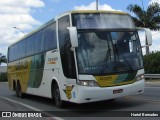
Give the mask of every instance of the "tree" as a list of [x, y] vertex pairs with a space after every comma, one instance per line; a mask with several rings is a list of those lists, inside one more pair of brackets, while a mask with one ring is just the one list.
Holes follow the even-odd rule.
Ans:
[[[159, 4], [155, 2], [155, 3], [150, 4], [145, 12], [145, 10], [143, 10], [145, 9], [136, 4], [132, 4], [128, 5], [127, 9], [131, 12], [135, 14], [135, 16], [132, 16], [133, 20], [134, 20], [135, 24], [137, 27], [141, 27], [150, 28], [152, 30], [160, 30], [160, 4]], [[149, 54], [149, 47], [146, 47], [146, 54]]]
[[150, 4], [147, 9], [146, 12], [143, 8], [136, 4], [130, 4], [127, 8], [129, 11], [134, 13], [135, 15], [135, 17], [132, 17], [134, 21], [136, 26], [139, 27], [143, 27], [150, 28], [152, 30], [160, 30], [160, 6], [159, 4], [155, 2], [155, 3]]
[[3, 63], [7, 63], [7, 61], [6, 56], [5, 56], [0, 53], [0, 66], [2, 62]]
[[144, 55], [144, 63], [145, 73], [148, 74], [159, 74], [160, 72], [160, 61], [159, 63], [160, 57], [160, 51], [154, 51], [156, 52], [152, 52], [148, 55]]
[[0, 82], [4, 82], [8, 81], [7, 74], [8, 73], [3, 73], [1, 74], [0, 75]]

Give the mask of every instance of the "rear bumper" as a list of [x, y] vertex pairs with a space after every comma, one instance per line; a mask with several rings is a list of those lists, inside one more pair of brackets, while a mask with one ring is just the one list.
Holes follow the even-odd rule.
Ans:
[[[117, 98], [125, 96], [139, 94], [144, 92], [144, 82], [145, 84], [144, 80], [140, 80], [140, 81], [135, 82], [132, 84], [125, 85], [121, 86], [107, 87], [91, 87], [81, 86], [77, 86], [78, 88], [78, 99], [77, 103], [85, 103], [99, 101], [111, 99]], [[113, 94], [114, 89], [115, 90], [119, 90], [117, 89], [123, 89], [123, 92], [121, 93]]]

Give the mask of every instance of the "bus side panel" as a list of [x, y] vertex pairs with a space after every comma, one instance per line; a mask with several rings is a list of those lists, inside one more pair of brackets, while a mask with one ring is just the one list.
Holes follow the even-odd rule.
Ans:
[[44, 66], [45, 58], [46, 54], [45, 53], [41, 53], [41, 54], [36, 55], [32, 57], [32, 60], [30, 73], [28, 85], [29, 88], [39, 88], [41, 84], [44, 70]]
[[27, 57], [29, 58], [25, 58], [20, 60], [21, 68], [19, 70], [19, 79], [21, 87], [21, 89], [23, 93], [28, 93], [26, 92], [27, 90], [29, 77], [30, 73], [30, 69], [32, 60], [32, 57]]
[[53, 50], [46, 53], [40, 55], [36, 55], [35, 58], [35, 64], [37, 65], [32, 65], [32, 67], [35, 67], [36, 71], [32, 70], [32, 73], [30, 75], [29, 82], [28, 86], [29, 85], [27, 92], [36, 95], [51, 98], [51, 84], [53, 79], [56, 79], [57, 81], [57, 75], [59, 70], [58, 59], [58, 54], [57, 50]]
[[42, 79], [43, 81], [43, 75], [45, 70], [44, 68], [46, 53], [41, 53], [36, 55], [33, 57], [32, 56], [32, 61], [33, 61], [31, 65], [31, 69], [29, 79], [27, 92], [30, 93], [37, 95], [40, 95], [35, 92], [43, 85]]
[[15, 67], [15, 62], [10, 62], [12, 63], [8, 63], [8, 81], [9, 89], [12, 90], [13, 90], [13, 81], [16, 80]]

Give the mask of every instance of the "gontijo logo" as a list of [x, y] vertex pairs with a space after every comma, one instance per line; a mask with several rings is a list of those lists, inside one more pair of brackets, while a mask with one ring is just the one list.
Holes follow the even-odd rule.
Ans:
[[57, 60], [58, 62], [58, 57], [54, 57], [56, 58], [48, 58], [48, 64], [56, 64]]
[[23, 61], [25, 62], [20, 62], [16, 63], [15, 68], [17, 70], [21, 70], [29, 68], [28, 67], [28, 61]]

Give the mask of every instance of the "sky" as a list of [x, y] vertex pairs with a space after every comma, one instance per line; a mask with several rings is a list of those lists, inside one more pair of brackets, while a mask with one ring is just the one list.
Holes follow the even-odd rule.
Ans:
[[[21, 37], [26, 33], [28, 33], [45, 23], [59, 14], [60, 14], [67, 11], [78, 9], [95, 9], [95, 1], [97, 0], [0, 0], [0, 53], [7, 55], [7, 51], [8, 45], [9, 45], [17, 40]], [[160, 0], [143, 0], [143, 3], [142, 0], [99, 0], [99, 9], [108, 10], [118, 10], [126, 12], [130, 12], [126, 9], [129, 4], [137, 4], [141, 6], [142, 6], [142, 2], [145, 10], [149, 4], [153, 2], [158, 2], [160, 5]], [[160, 51], [160, 31], [158, 32], [152, 32], [153, 34], [153, 45], [149, 48], [153, 51]], [[21, 32], [19, 30], [12, 28], [15, 27], [20, 29], [24, 32], [24, 33]]]

